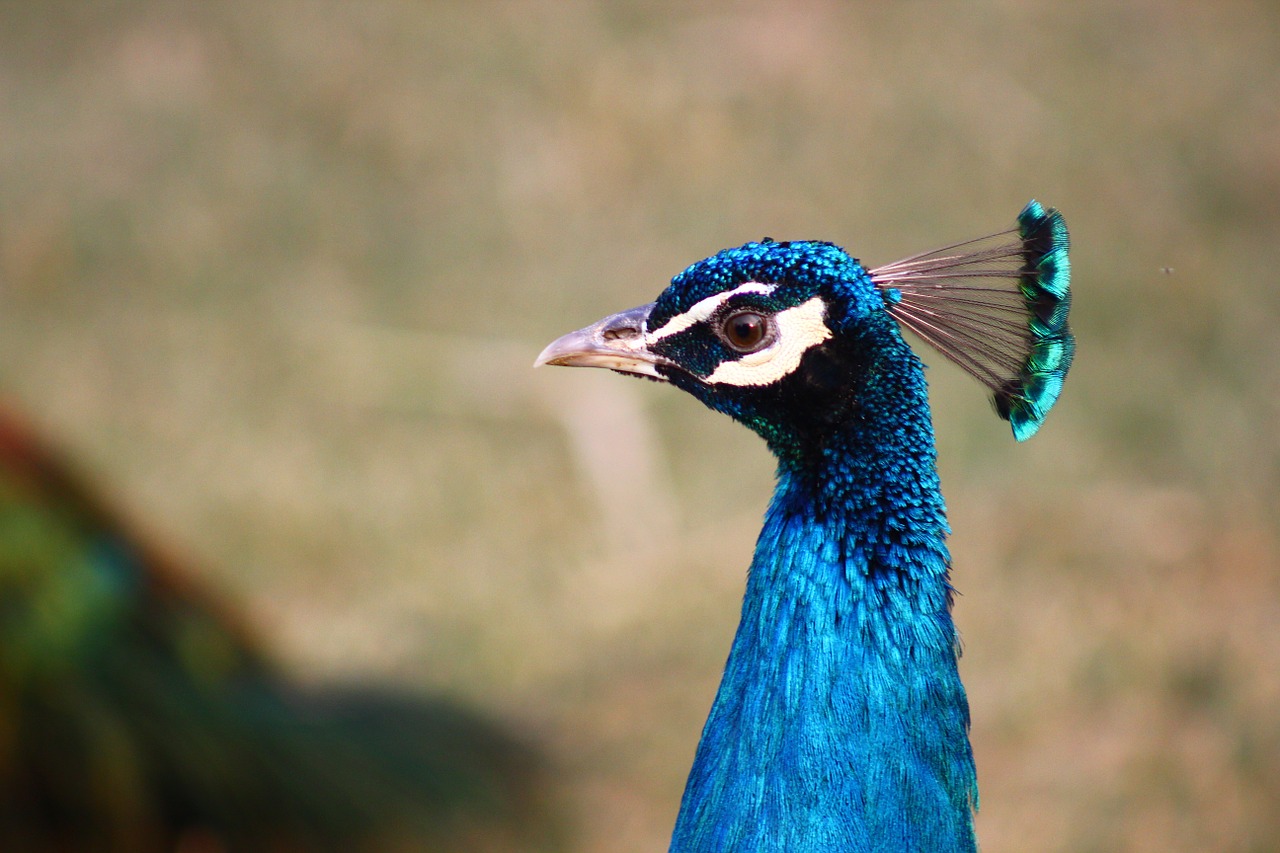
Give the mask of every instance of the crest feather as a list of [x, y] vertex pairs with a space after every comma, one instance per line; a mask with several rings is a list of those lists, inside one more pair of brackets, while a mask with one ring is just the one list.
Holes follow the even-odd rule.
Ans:
[[890, 315], [992, 391], [997, 413], [1010, 422], [1016, 439], [1022, 441], [1035, 433], [1058, 397], [1074, 354], [1075, 342], [1068, 325], [1070, 301], [1069, 237], [1062, 214], [1033, 200], [1019, 214], [1015, 228], [912, 256], [868, 271], [874, 284], [883, 292]]

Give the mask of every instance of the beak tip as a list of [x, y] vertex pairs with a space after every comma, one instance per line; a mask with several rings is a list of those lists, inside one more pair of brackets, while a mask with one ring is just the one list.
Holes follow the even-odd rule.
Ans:
[[546, 365], [553, 365], [564, 364], [561, 360], [566, 354], [581, 348], [581, 332], [573, 332], [555, 340], [544, 348], [533, 363], [533, 369]]
[[534, 368], [546, 365], [558, 366], [607, 368], [621, 372], [645, 375], [660, 380], [665, 379], [656, 367], [662, 360], [648, 351], [644, 345], [643, 330], [644, 320], [652, 306], [645, 305], [603, 319], [592, 325], [564, 335], [551, 343], [541, 352], [533, 364]]

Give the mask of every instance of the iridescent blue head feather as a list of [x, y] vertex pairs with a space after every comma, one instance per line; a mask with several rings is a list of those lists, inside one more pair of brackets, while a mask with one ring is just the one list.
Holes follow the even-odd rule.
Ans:
[[897, 339], [881, 296], [858, 261], [830, 242], [778, 242], [765, 240], [720, 252], [678, 274], [644, 318], [643, 339], [659, 376], [761, 433], [784, 462], [799, 461], [799, 454], [817, 449], [831, 424], [851, 415], [860, 371], [872, 358], [864, 333], [876, 326], [880, 336]]
[[650, 328], [658, 328], [700, 300], [748, 282], [775, 283], [783, 286], [792, 296], [793, 304], [824, 292], [834, 295], [854, 283], [858, 285], [845, 297], [865, 302], [857, 308], [864, 313], [882, 306], [882, 300], [865, 279], [865, 272], [859, 262], [833, 243], [821, 241], [777, 241], [767, 239], [722, 251], [690, 266], [673, 278], [671, 284], [657, 299], [649, 322]]

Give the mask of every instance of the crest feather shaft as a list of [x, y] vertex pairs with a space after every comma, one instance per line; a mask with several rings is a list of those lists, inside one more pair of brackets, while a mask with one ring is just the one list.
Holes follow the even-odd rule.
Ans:
[[991, 390], [998, 415], [1010, 422], [1016, 439], [1022, 441], [1034, 434], [1057, 399], [1074, 354], [1075, 342], [1068, 325], [1070, 301], [1069, 237], [1062, 214], [1033, 200], [1021, 211], [1015, 228], [925, 252], [868, 271], [874, 283], [884, 294], [890, 315]]

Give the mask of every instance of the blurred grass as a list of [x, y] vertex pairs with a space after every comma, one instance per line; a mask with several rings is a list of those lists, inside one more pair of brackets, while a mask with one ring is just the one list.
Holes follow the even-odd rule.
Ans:
[[742, 577], [772, 476], [766, 452], [747, 433], [666, 389], [577, 373], [531, 374], [530, 360], [551, 336], [654, 296], [672, 273], [717, 249], [762, 236], [835, 239], [872, 263], [1003, 226], [1030, 196], [1062, 208], [1073, 232], [1079, 357], [1058, 410], [1037, 440], [1017, 448], [970, 381], [943, 364], [931, 371], [956, 570], [983, 801], [978, 823], [985, 851], [1264, 851], [1280, 847], [1280, 292], [1280, 15], [1270, 3], [844, 4], [169, 2], [29, 3], [0, 2], [0, 389], [83, 457], [146, 526], [183, 547], [246, 604], [286, 661], [314, 676], [357, 673], [455, 693], [539, 732], [561, 760], [585, 851], [661, 849], [736, 617]]

